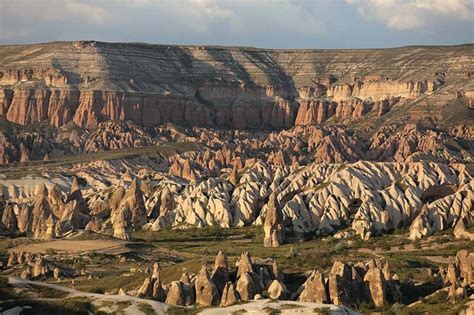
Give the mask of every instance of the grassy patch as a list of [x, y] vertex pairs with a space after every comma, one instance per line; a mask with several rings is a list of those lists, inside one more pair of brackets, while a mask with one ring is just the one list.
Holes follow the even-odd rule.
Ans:
[[28, 290], [30, 292], [34, 292], [38, 297], [42, 298], [46, 298], [59, 299], [67, 297], [70, 293], [63, 291], [47, 287], [46, 286], [34, 285], [35, 286], [30, 286]]
[[402, 279], [412, 279], [422, 281], [426, 280], [420, 272], [421, 270], [430, 268], [431, 269], [437, 269], [437, 264], [428, 260], [415, 252], [398, 252], [394, 253], [390, 253], [384, 254], [385, 260], [389, 262], [391, 268], [393, 273], [397, 273]]
[[144, 303], [139, 303], [137, 306], [138, 309], [143, 313], [147, 315], [151, 315], [156, 314], [152, 306], [148, 304]]
[[455, 304], [447, 302], [448, 298], [448, 294], [447, 291], [441, 291], [427, 298], [421, 300], [421, 302], [411, 307], [406, 307], [401, 310], [401, 315], [427, 314], [435, 314], [452, 315], [459, 314], [461, 310], [466, 309], [467, 298]]
[[316, 307], [318, 308], [314, 308], [313, 311], [315, 314], [324, 315], [330, 315], [331, 312], [330, 311], [329, 307]]
[[190, 308], [174, 306], [169, 306], [165, 314], [168, 315], [191, 315], [196, 314], [201, 310], [195, 307]]
[[116, 274], [111, 274], [103, 277], [99, 279], [87, 279], [79, 281], [76, 281], [76, 285], [77, 289], [82, 291], [94, 293], [103, 293], [114, 289], [118, 289], [123, 288], [124, 290], [128, 290], [136, 288], [141, 285], [146, 275], [142, 273], [135, 273], [124, 276]]
[[264, 310], [267, 314], [272, 315], [280, 314], [283, 312], [279, 309], [278, 309], [270, 307], [265, 307], [264, 309], [263, 307], [263, 312]]
[[71, 298], [52, 300], [46, 300], [26, 299], [16, 300], [12, 302], [6, 302], [2, 303], [2, 309], [8, 309], [17, 306], [31, 306], [31, 308], [22, 310], [21, 314], [34, 315], [63, 315], [69, 314], [76, 315], [91, 314], [94, 310], [91, 302], [88, 298], [82, 297], [74, 297], [76, 298]]
[[131, 305], [131, 302], [129, 301], [120, 301], [115, 304], [117, 307], [117, 312], [119, 312], [123, 310]]

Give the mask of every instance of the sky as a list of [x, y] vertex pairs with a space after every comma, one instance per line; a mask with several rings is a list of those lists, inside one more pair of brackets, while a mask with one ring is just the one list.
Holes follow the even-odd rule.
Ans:
[[69, 40], [94, 40], [114, 42], [141, 42], [167, 44], [249, 46], [267, 48], [356, 48], [395, 47], [409, 45], [448, 45], [474, 42], [474, 0], [94, 0], [0, 0], [0, 44], [19, 44]]

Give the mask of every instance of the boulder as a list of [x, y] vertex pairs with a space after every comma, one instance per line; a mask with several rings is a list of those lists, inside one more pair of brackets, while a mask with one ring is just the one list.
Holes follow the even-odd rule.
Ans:
[[275, 279], [271, 284], [267, 290], [269, 295], [270, 299], [275, 300], [282, 300], [286, 298], [288, 293], [286, 286], [278, 280]]
[[243, 301], [248, 301], [252, 300], [257, 292], [255, 283], [250, 273], [246, 272], [246, 273], [241, 274], [238, 280], [236, 285], [236, 289], [239, 294], [239, 295]]
[[42, 277], [40, 276], [44, 275], [45, 267], [45, 263], [42, 257], [40, 256], [38, 256], [34, 265], [32, 273], [32, 277], [35, 278]]
[[22, 273], [21, 275], [21, 279], [30, 279], [32, 274], [31, 268], [28, 264], [25, 269]]
[[259, 300], [263, 300], [264, 298], [261, 294], [257, 293], [258, 294], [255, 294], [254, 298], [252, 299], [256, 301]]
[[11, 252], [9, 258], [7, 262], [7, 267], [12, 267], [15, 263], [16, 265], [17, 260], [16, 259], [16, 254], [13, 252]]
[[367, 286], [371, 301], [374, 306], [378, 308], [384, 306], [386, 298], [386, 294], [385, 281], [383, 273], [381, 269], [374, 265], [372, 265], [369, 269], [365, 275], [363, 279]]
[[462, 280], [468, 284], [474, 284], [474, 253], [469, 253], [468, 250], [461, 250], [457, 252], [455, 260], [459, 270], [459, 275], [462, 279]]
[[347, 264], [339, 261], [336, 261], [333, 265], [328, 279], [329, 289], [329, 295], [331, 299], [333, 304], [338, 305], [351, 305], [351, 300], [349, 294], [349, 290], [351, 286], [351, 270]]
[[240, 297], [238, 293], [235, 288], [234, 284], [231, 282], [227, 282], [223, 290], [220, 305], [221, 307], [225, 307], [233, 305], [239, 301]]
[[113, 219], [112, 223], [113, 225], [113, 236], [119, 239], [126, 240], [130, 240], [130, 230], [129, 232], [130, 224], [130, 212], [126, 205], [125, 207], [120, 209], [117, 213]]
[[198, 275], [195, 283], [196, 299], [196, 303], [202, 306], [214, 306], [219, 305], [220, 299], [219, 293], [216, 287], [209, 277], [206, 267], [203, 265]]
[[187, 272], [185, 270], [182, 275], [179, 281], [182, 283], [183, 292], [184, 296], [184, 304], [187, 306], [194, 305], [196, 302], [196, 295], [194, 281], [191, 280], [191, 278]]
[[170, 285], [167, 295], [165, 303], [167, 304], [174, 305], [181, 305], [181, 306], [185, 305], [185, 297], [183, 293], [183, 284], [179, 281], [172, 281]]
[[59, 279], [61, 278], [61, 272], [59, 268], [55, 267], [53, 271], [53, 274], [54, 278]]
[[328, 294], [326, 288], [325, 281], [323, 275], [319, 271], [313, 270], [311, 274], [306, 281], [302, 286], [302, 291], [297, 301], [306, 302], [319, 303], [319, 304], [323, 303], [324, 304], [329, 302]]
[[243, 254], [242, 252], [240, 259], [238, 263], [237, 272], [237, 277], [240, 277], [242, 274], [249, 273], [251, 274], [254, 273], [253, 266], [251, 260], [250, 254], [248, 252], [244, 252]]
[[264, 223], [264, 247], [277, 247], [282, 244], [284, 239], [283, 220], [283, 215], [280, 209], [277, 208], [275, 194], [272, 194], [267, 205]]
[[56, 223], [52, 213], [51, 213], [46, 222], [46, 230], [42, 238], [46, 240], [50, 240], [56, 238]]
[[214, 283], [220, 294], [222, 293], [224, 288], [229, 280], [229, 273], [227, 260], [227, 256], [221, 251], [220, 250], [216, 257], [213, 271], [212, 272], [211, 278], [213, 283]]
[[18, 228], [17, 218], [14, 212], [13, 206], [11, 204], [7, 204], [3, 211], [2, 220], [3, 225], [5, 226], [7, 230], [12, 231], [16, 231]]
[[460, 219], [456, 225], [454, 229], [453, 233], [457, 240], [458, 239], [465, 239], [467, 240], [474, 241], [474, 234], [466, 230], [466, 227], [463, 219]]
[[153, 282], [151, 276], [149, 276], [145, 278], [142, 284], [138, 290], [136, 296], [140, 298], [149, 297], [151, 297], [153, 292]]
[[166, 298], [166, 293], [162, 285], [161, 277], [158, 271], [158, 275], [153, 275], [152, 278], [153, 285], [152, 290], [152, 296], [153, 300], [155, 300], [159, 302], [165, 302]]

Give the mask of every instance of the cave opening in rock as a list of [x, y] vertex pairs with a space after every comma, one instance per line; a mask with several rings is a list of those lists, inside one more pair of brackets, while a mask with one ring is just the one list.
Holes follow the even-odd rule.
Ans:
[[358, 198], [354, 198], [349, 205], [349, 209], [351, 213], [353, 213], [357, 211], [360, 207], [362, 204], [362, 200]]

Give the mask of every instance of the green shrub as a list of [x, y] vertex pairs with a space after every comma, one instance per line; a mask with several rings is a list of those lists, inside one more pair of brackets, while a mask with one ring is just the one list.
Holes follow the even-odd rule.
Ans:
[[331, 313], [329, 307], [320, 307], [320, 308], [318, 307], [313, 310], [314, 313], [321, 315], [330, 315]]
[[152, 306], [146, 303], [139, 303], [137, 307], [141, 312], [147, 315], [151, 315], [156, 314]]
[[99, 287], [94, 287], [96, 288], [93, 288], [89, 291], [92, 293], [100, 294], [104, 294], [104, 289]]
[[413, 243], [413, 244], [415, 248], [415, 249], [419, 249], [423, 248], [421, 246], [420, 240], [415, 240]]
[[391, 248], [389, 244], [387, 243], [383, 243], [381, 246], [382, 250], [387, 251], [389, 251]]
[[347, 249], [348, 248], [347, 243], [346, 241], [342, 240], [340, 241], [335, 245], [334, 250], [337, 252], [341, 252]]

